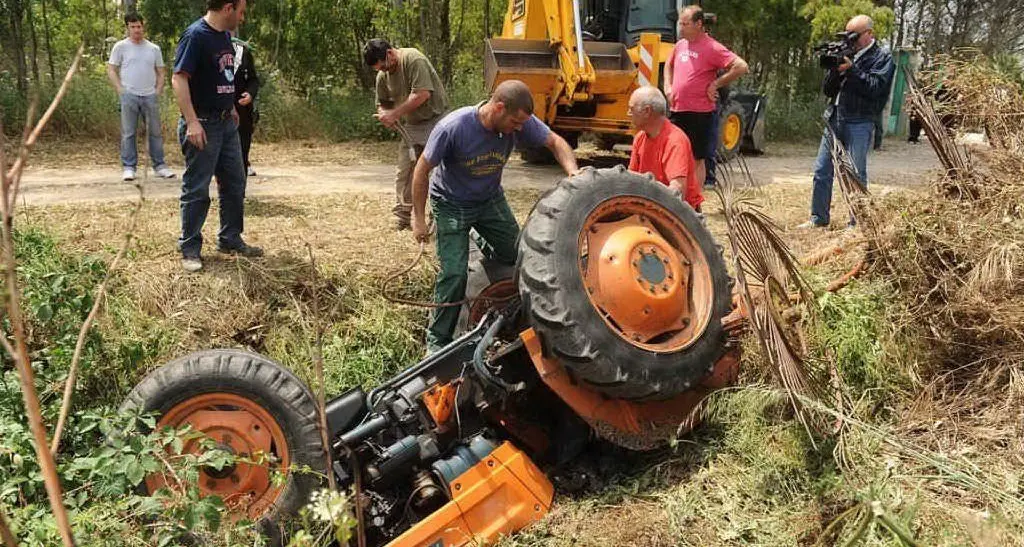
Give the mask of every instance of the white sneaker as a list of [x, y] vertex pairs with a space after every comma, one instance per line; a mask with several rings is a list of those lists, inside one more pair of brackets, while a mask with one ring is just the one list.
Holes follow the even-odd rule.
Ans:
[[199, 271], [203, 269], [203, 264], [201, 258], [195, 257], [184, 257], [181, 261], [182, 268], [189, 273], [194, 273]]
[[815, 223], [812, 219], [805, 222], [795, 227], [802, 230], [816, 228], [822, 229], [827, 228], [827, 225], [822, 225]]
[[136, 172], [134, 168], [125, 167], [123, 171], [122, 178], [123, 181], [131, 181], [135, 180], [136, 176]]
[[172, 171], [165, 165], [153, 170], [158, 177], [166, 179], [175, 178], [176, 174]]
[[250, 165], [247, 169], [247, 175], [248, 177], [252, 177], [256, 176], [256, 172], [254, 168]]

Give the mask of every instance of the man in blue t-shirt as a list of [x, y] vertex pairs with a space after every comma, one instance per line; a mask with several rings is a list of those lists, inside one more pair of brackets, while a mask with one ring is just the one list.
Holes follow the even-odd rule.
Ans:
[[212, 177], [216, 174], [220, 204], [220, 228], [217, 247], [220, 252], [251, 257], [262, 256], [263, 250], [242, 241], [246, 176], [238, 131], [238, 114], [234, 106], [236, 61], [229, 31], [236, 28], [244, 19], [246, 0], [206, 0], [206, 15], [191, 24], [181, 35], [177, 48], [172, 85], [182, 116], [178, 124], [178, 134], [186, 164], [180, 200], [182, 231], [178, 244], [182, 255], [182, 267], [189, 272], [201, 271], [202, 229], [210, 206], [209, 187]]
[[[437, 227], [437, 254], [442, 268], [434, 288], [434, 302], [439, 303], [454, 303], [464, 298], [468, 275], [469, 235], [471, 229], [476, 233], [478, 245], [487, 258], [514, 265], [519, 227], [502, 191], [501, 178], [503, 168], [516, 144], [523, 148], [547, 146], [567, 174], [576, 173], [577, 167], [572, 148], [533, 114], [533, 99], [528, 87], [521, 81], [511, 80], [500, 83], [487, 102], [454, 110], [434, 126], [414, 171], [412, 225], [416, 241], [424, 241], [427, 236], [425, 209], [428, 193]], [[428, 327], [427, 342], [430, 351], [434, 352], [451, 342], [459, 313], [458, 306], [435, 308]]]

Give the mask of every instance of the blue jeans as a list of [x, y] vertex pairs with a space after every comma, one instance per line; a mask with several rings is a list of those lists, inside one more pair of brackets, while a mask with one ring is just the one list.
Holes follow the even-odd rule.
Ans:
[[158, 97], [154, 95], [143, 96], [126, 93], [121, 93], [120, 100], [121, 122], [121, 157], [122, 167], [137, 168], [137, 148], [136, 135], [139, 118], [142, 117], [145, 121], [148, 140], [148, 146], [153, 168], [157, 169], [165, 165]]
[[178, 135], [186, 165], [182, 178], [182, 191], [180, 200], [182, 231], [178, 244], [183, 257], [200, 257], [203, 239], [201, 231], [205, 223], [210, 204], [209, 185], [213, 176], [217, 176], [220, 218], [219, 247], [227, 249], [240, 247], [243, 243], [241, 236], [243, 229], [243, 204], [246, 186], [246, 175], [236, 123], [230, 119], [213, 119], [201, 122], [206, 134], [206, 146], [200, 151], [187, 140], [185, 119], [178, 119]]
[[[814, 168], [811, 210], [811, 222], [823, 227], [830, 223], [830, 211], [834, 177], [834, 167], [831, 154], [832, 143], [830, 135], [826, 127], [821, 140]], [[867, 170], [867, 154], [872, 145], [874, 122], [870, 120], [862, 121], [842, 121], [832, 117], [828, 123], [832, 124], [841, 143], [850, 155], [860, 179], [866, 187], [868, 181]]]

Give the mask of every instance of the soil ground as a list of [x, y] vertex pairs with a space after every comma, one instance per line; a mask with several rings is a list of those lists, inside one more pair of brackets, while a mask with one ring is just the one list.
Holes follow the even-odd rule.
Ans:
[[[343, 193], [385, 193], [393, 190], [395, 143], [339, 143], [299, 142], [278, 144], [256, 144], [253, 149], [253, 164], [259, 175], [250, 179], [247, 192], [251, 196], [286, 196]], [[33, 163], [25, 173], [22, 185], [22, 199], [25, 204], [43, 206], [63, 203], [102, 202], [135, 199], [134, 186], [120, 181], [116, 143], [76, 143], [44, 145], [33, 157]], [[911, 145], [891, 138], [869, 158], [869, 179], [876, 188], [905, 186], [919, 179], [938, 164], [928, 145]], [[746, 158], [746, 164], [754, 180], [760, 184], [774, 183], [804, 185], [809, 190], [814, 160], [817, 150], [816, 143], [773, 145], [766, 155]], [[508, 189], [546, 189], [561, 179], [558, 167], [527, 165], [515, 157], [506, 168], [503, 184]], [[147, 199], [173, 199], [179, 195], [182, 165], [178, 156], [171, 154], [168, 161], [178, 174], [177, 179], [140, 178]], [[629, 160], [625, 153], [604, 154], [585, 148], [580, 151], [582, 162], [604, 167]]]

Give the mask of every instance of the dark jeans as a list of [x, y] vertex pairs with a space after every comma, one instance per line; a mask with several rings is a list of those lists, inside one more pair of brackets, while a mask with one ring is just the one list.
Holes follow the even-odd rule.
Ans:
[[[437, 254], [441, 267], [434, 289], [434, 302], [439, 303], [453, 303], [465, 298], [468, 270], [469, 244], [470, 230], [474, 231], [477, 245], [488, 259], [511, 265], [515, 263], [519, 226], [504, 196], [504, 194], [485, 202], [471, 205], [458, 205], [431, 197], [431, 204], [437, 228], [436, 240]], [[435, 309], [432, 313], [427, 334], [428, 349], [433, 352], [450, 343], [459, 317], [460, 307], [451, 306]]]
[[243, 244], [241, 236], [243, 229], [243, 204], [246, 186], [246, 178], [237, 126], [231, 118], [223, 120], [213, 119], [201, 122], [206, 134], [206, 146], [200, 151], [187, 140], [185, 119], [179, 119], [178, 135], [186, 165], [182, 178], [181, 209], [182, 232], [178, 244], [183, 257], [200, 257], [203, 239], [201, 231], [205, 223], [210, 204], [209, 185], [213, 176], [217, 176], [220, 219], [220, 230], [218, 234], [218, 243], [221, 248], [237, 248]]
[[238, 131], [243, 159], [244, 166], [247, 170], [250, 165], [249, 154], [255, 123], [254, 114], [250, 103], [250, 107], [236, 106], [239, 116]]
[[716, 170], [717, 168], [717, 154], [720, 138], [720, 119], [722, 103], [720, 100], [716, 105], [716, 109], [712, 113], [712, 119], [711, 123], [707, 154], [705, 161], [706, 176], [705, 181], [705, 186], [714, 186], [717, 182]]
[[[820, 226], [824, 226], [830, 224], [830, 211], [834, 177], [834, 167], [831, 154], [832, 140], [826, 127], [821, 140], [814, 168], [811, 213], [811, 221]], [[875, 125], [873, 120], [853, 121], [841, 121], [833, 116], [828, 123], [832, 125], [842, 145], [850, 155], [861, 182], [866, 185], [868, 180], [867, 171], [867, 156], [872, 144]]]

